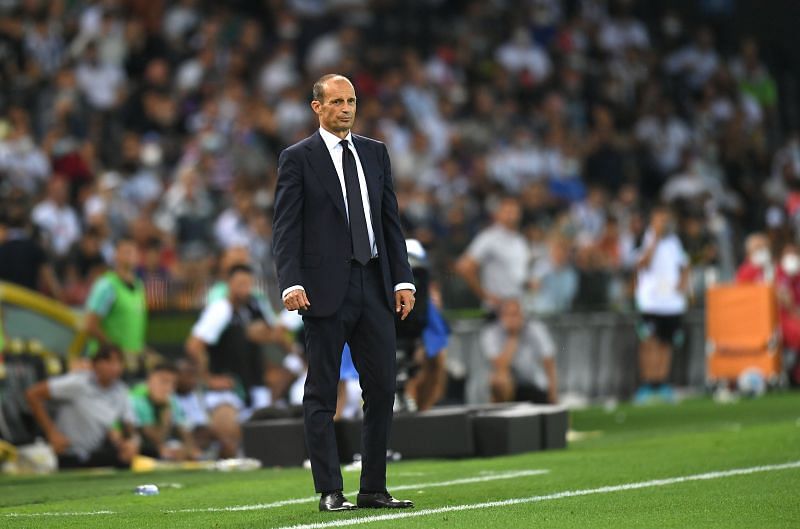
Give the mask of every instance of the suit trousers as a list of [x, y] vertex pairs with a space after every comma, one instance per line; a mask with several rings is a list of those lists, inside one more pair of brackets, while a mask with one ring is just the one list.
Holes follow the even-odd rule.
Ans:
[[343, 489], [343, 485], [333, 420], [336, 410], [337, 394], [342, 352], [345, 341], [349, 344], [354, 364], [359, 374], [362, 392], [364, 414], [362, 434], [362, 466], [360, 490], [364, 492], [384, 491], [386, 486], [386, 453], [391, 425], [396, 384], [396, 342], [394, 314], [387, 304], [378, 260], [374, 259], [364, 266], [352, 261], [347, 292], [343, 304], [334, 315], [323, 317], [303, 316], [308, 368], [303, 401], [305, 436], [316, 491], [322, 493]]

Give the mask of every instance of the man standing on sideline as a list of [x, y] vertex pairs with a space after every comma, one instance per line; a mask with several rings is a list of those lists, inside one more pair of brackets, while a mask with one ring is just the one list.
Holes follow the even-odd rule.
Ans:
[[639, 335], [640, 339], [639, 358], [640, 386], [634, 398], [635, 403], [644, 404], [656, 396], [667, 402], [673, 402], [675, 398], [668, 380], [670, 374], [673, 348], [682, 342], [681, 316], [687, 309], [687, 292], [689, 276], [688, 260], [680, 240], [674, 232], [671, 211], [665, 206], [658, 205], [652, 210], [650, 228], [645, 233], [637, 264], [636, 304], [640, 314]]
[[351, 133], [356, 111], [356, 95], [351, 81], [340, 75], [331, 74], [321, 77], [314, 85], [311, 106], [319, 119], [319, 131], [280, 153], [274, 210], [273, 247], [279, 283], [285, 307], [303, 314], [308, 368], [304, 397], [305, 432], [316, 492], [321, 492], [320, 511], [350, 510], [356, 507], [344, 497], [333, 419], [335, 412], [343, 344], [348, 343], [361, 381], [364, 405], [362, 470], [357, 507], [396, 508], [413, 507], [412, 501], [396, 500], [386, 491], [386, 456], [396, 384], [396, 342], [394, 312], [403, 320], [413, 308], [415, 290], [401, 227], [387, 148], [380, 142]]
[[89, 346], [92, 356], [99, 346], [116, 346], [123, 352], [128, 376], [137, 376], [143, 374], [147, 316], [147, 308], [144, 284], [134, 273], [139, 260], [139, 253], [136, 244], [132, 239], [123, 237], [117, 241], [114, 258], [114, 268], [99, 277], [92, 287], [86, 302], [86, 326], [88, 334], [95, 341]]
[[495, 206], [493, 212], [494, 223], [478, 234], [456, 264], [456, 270], [465, 280], [470, 289], [489, 308], [496, 311], [504, 298], [517, 298], [523, 295], [529, 268], [530, 254], [529, 245], [519, 229], [519, 225], [522, 213], [518, 198], [509, 195], [502, 198]]

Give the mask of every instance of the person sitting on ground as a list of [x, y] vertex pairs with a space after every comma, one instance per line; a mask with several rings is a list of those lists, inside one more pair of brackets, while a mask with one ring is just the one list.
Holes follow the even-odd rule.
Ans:
[[[139, 451], [140, 439], [135, 433], [133, 414], [128, 394], [128, 388], [121, 380], [124, 368], [123, 354], [117, 347], [105, 346], [99, 349], [92, 359], [91, 370], [76, 371], [35, 384], [27, 390], [26, 397], [32, 414], [58, 457], [60, 468], [111, 466], [126, 468]], [[56, 403], [55, 420], [48, 413], [46, 403], [49, 399]]]
[[556, 403], [558, 399], [557, 380], [555, 357], [555, 345], [547, 328], [542, 322], [535, 320], [526, 320], [519, 300], [511, 298], [503, 301], [500, 306], [498, 320], [483, 329], [480, 334], [480, 345], [484, 355], [491, 363], [490, 389], [493, 402], [526, 401], [537, 403]]
[[185, 346], [188, 356], [197, 363], [201, 377], [206, 384], [205, 406], [210, 416], [212, 432], [220, 442], [220, 456], [225, 457], [235, 457], [238, 451], [241, 432], [239, 421], [247, 418], [253, 409], [269, 406], [272, 402], [272, 396], [265, 386], [264, 367], [261, 345], [272, 340], [273, 334], [267, 323], [258, 303], [252, 296], [254, 278], [252, 269], [248, 265], [236, 264], [228, 272], [228, 295], [207, 305], [194, 326]]
[[[264, 352], [264, 377], [265, 383], [271, 394], [271, 402], [285, 401], [289, 387], [297, 377], [291, 373], [283, 365], [287, 354], [294, 349], [294, 341], [292, 336], [281, 323], [268, 298], [254, 280], [252, 290], [250, 294], [260, 310], [267, 328], [263, 331], [267, 345]], [[221, 256], [219, 266], [221, 277], [209, 289], [207, 295], [207, 304], [209, 305], [220, 299], [224, 299], [228, 296], [229, 290], [227, 278], [230, 271], [235, 265], [244, 265], [251, 268], [251, 258], [249, 250], [242, 246], [233, 246], [226, 249]], [[253, 274], [256, 279], [255, 269]]]
[[162, 363], [155, 366], [148, 374], [146, 382], [141, 383], [131, 389], [130, 396], [137, 428], [142, 438], [141, 454], [156, 458], [179, 461], [199, 458], [199, 453], [196, 449], [183, 411], [176, 401], [175, 394], [177, 371], [175, 367], [168, 363]]
[[209, 419], [203, 401], [203, 396], [199, 388], [199, 375], [197, 365], [191, 358], [179, 358], [175, 365], [177, 371], [175, 399], [185, 419], [185, 427], [191, 433], [195, 446], [204, 451], [208, 449], [214, 439], [209, 426]]

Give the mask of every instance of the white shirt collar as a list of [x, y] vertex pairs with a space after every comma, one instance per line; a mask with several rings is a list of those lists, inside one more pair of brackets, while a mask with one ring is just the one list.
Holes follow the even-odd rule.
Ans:
[[[321, 127], [320, 126], [319, 131], [321, 136], [328, 150], [331, 151], [339, 145], [342, 139], [330, 132]], [[349, 130], [347, 135], [344, 139], [348, 141], [349, 145], [352, 145], [352, 135]]]

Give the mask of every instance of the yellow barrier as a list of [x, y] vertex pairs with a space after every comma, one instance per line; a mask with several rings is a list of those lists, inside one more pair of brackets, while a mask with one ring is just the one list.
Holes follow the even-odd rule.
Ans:
[[9, 341], [15, 338], [13, 330], [6, 328], [3, 316], [3, 310], [6, 305], [15, 305], [26, 309], [58, 323], [75, 331], [74, 339], [67, 345], [65, 352], [68, 358], [78, 357], [86, 345], [86, 334], [83, 314], [53, 299], [23, 287], [9, 283], [0, 281], [0, 348], [4, 341]]

